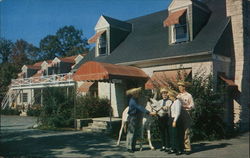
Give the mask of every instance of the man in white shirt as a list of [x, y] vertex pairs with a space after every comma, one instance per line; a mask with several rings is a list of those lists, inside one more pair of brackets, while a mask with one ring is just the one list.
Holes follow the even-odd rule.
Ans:
[[182, 106], [182, 111], [181, 116], [182, 124], [184, 132], [184, 151], [186, 154], [190, 154], [191, 150], [190, 136], [190, 132], [191, 122], [192, 121], [189, 112], [190, 114], [190, 110], [194, 108], [194, 104], [192, 95], [186, 91], [187, 82], [181, 81], [179, 82], [178, 83], [178, 88], [180, 92], [177, 97], [181, 102]]

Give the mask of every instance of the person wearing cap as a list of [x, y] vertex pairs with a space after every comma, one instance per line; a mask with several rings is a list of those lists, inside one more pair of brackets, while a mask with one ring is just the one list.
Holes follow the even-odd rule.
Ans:
[[142, 90], [142, 88], [140, 87], [138, 88], [133, 88], [126, 91], [126, 94], [131, 96], [129, 100], [128, 120], [128, 125], [126, 141], [127, 151], [131, 153], [132, 153], [135, 151], [137, 135], [138, 134], [139, 124], [141, 114], [147, 114], [154, 115], [157, 113], [151, 112], [150, 112], [147, 110], [142, 106], [138, 104], [138, 100], [141, 94]]
[[168, 95], [170, 100], [174, 102], [172, 104], [170, 107], [170, 116], [169, 120], [170, 126], [170, 136], [171, 148], [168, 153], [168, 154], [172, 154], [174, 153], [177, 155], [181, 155], [182, 153], [181, 135], [181, 126], [180, 122], [181, 106], [181, 102], [177, 97], [177, 92], [173, 90], [169, 90], [171, 91], [168, 91]]
[[167, 152], [170, 150], [170, 145], [169, 128], [168, 122], [169, 120], [169, 114], [170, 106], [172, 103], [171, 99], [170, 101], [167, 94], [168, 93], [168, 89], [164, 88], [161, 88], [160, 91], [162, 99], [158, 101], [159, 105], [162, 109], [158, 114], [158, 122], [160, 133], [162, 145], [162, 148], [159, 150]]
[[181, 81], [176, 84], [178, 84], [178, 88], [180, 92], [177, 97], [178, 98], [179, 98], [182, 104], [182, 112], [181, 117], [183, 132], [183, 141], [184, 151], [186, 155], [190, 154], [191, 150], [190, 136], [190, 132], [191, 122], [192, 121], [190, 115], [190, 110], [194, 108], [194, 104], [192, 95], [186, 91], [186, 87], [188, 86], [188, 83], [183, 81]]

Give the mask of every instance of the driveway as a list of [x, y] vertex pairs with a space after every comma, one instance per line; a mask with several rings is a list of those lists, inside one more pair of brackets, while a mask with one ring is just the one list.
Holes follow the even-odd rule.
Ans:
[[[80, 131], [50, 131], [30, 129], [27, 127], [31, 127], [36, 122], [36, 118], [32, 117], [8, 116], [1, 116], [1, 129], [0, 152], [0, 157], [12, 156], [49, 157], [179, 157], [174, 155], [169, 155], [158, 150], [151, 151], [147, 145], [145, 145], [145, 150], [136, 152], [131, 154], [131, 153], [126, 152], [125, 145], [125, 141], [122, 141], [120, 147], [115, 146], [116, 142], [117, 141], [101, 133], [84, 133]], [[249, 158], [249, 133], [246, 133], [230, 140], [226, 140], [207, 142], [200, 142], [193, 144], [194, 153], [190, 155], [185, 155], [180, 157], [197, 157], [210, 158], [217, 157], [240, 158]]]

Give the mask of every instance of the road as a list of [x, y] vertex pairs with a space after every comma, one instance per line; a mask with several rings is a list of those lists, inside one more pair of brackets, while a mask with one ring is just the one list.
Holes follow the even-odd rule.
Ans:
[[1, 121], [0, 157], [7, 157], [48, 157], [192, 157], [213, 158], [217, 157], [219, 158], [223, 157], [230, 158], [249, 158], [249, 133], [245, 133], [233, 139], [207, 142], [197, 142], [192, 145], [194, 152], [190, 155], [175, 156], [159, 151], [159, 149], [152, 151], [149, 149], [148, 145], [144, 145], [144, 150], [131, 153], [126, 152], [125, 141], [122, 141], [120, 147], [115, 146], [116, 140], [102, 133], [84, 133], [80, 131], [49, 131], [32, 129], [28, 128], [35, 124], [37, 118], [31, 117], [9, 116], [2, 116]]

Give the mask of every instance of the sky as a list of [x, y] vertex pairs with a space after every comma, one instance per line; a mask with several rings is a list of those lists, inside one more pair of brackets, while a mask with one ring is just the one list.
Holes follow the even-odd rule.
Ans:
[[168, 6], [171, 0], [0, 0], [0, 36], [13, 42], [19, 39], [23, 39], [28, 42], [36, 46], [39, 46], [39, 41], [48, 35], [54, 35], [60, 27], [72, 25], [77, 29], [82, 30], [84, 35], [87, 39], [95, 34], [94, 28], [100, 16], [104, 15], [121, 20], [127, 20], [162, 10], [167, 9]]

